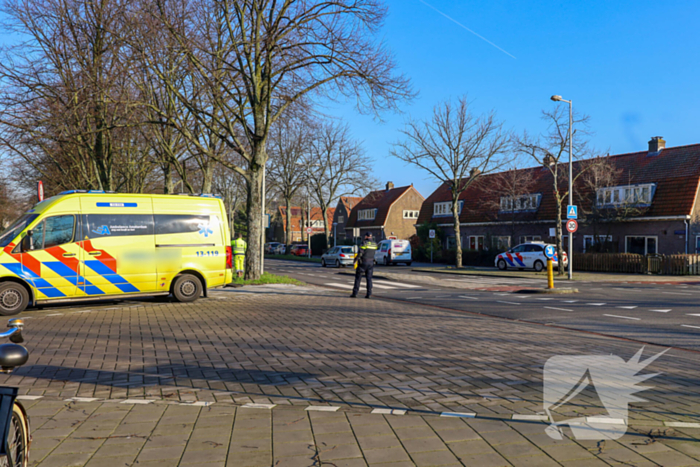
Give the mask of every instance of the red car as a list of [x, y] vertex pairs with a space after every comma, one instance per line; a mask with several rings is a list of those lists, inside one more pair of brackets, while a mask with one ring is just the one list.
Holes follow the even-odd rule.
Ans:
[[308, 254], [308, 246], [306, 245], [293, 245], [290, 250], [290, 254], [298, 256], [307, 256]]

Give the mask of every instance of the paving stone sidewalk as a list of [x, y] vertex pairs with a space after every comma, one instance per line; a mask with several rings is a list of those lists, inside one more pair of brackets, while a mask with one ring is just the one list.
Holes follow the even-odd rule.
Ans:
[[[349, 300], [343, 295], [313, 287], [270, 287], [223, 290], [193, 304], [179, 304], [161, 300], [77, 308], [57, 308], [29, 312], [26, 333], [31, 362], [0, 382], [22, 388], [35, 432], [32, 460], [34, 465], [238, 465], [242, 466], [327, 465], [499, 465], [700, 465], [700, 396], [697, 389], [697, 353], [672, 349], [643, 371], [663, 373], [646, 383], [650, 388], [639, 395], [648, 401], [631, 403], [628, 434], [616, 441], [577, 441], [566, 428], [564, 440], [554, 441], [543, 431], [542, 372], [548, 358], [559, 355], [617, 355], [628, 361], [639, 349], [639, 344], [599, 336], [379, 300]], [[558, 418], [606, 416], [606, 409], [590, 388], [554, 412]], [[336, 412], [307, 411], [308, 406], [338, 407]], [[666, 349], [647, 345], [644, 358]], [[274, 408], [248, 408], [247, 404], [275, 404]], [[405, 416], [371, 412], [375, 410], [406, 412]], [[457, 418], [440, 416], [447, 412], [473, 415]]]

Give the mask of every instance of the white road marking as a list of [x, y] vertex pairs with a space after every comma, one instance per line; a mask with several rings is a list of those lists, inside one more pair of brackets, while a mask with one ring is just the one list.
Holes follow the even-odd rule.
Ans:
[[52, 314], [45, 315], [48, 317], [49, 316], [61, 316], [64, 314], [62, 313], [54, 313]]
[[561, 311], [566, 311], [571, 312], [574, 310], [561, 308], [553, 307], [549, 307], [545, 306], [544, 308], [549, 309]]
[[551, 300], [554, 298], [536, 298], [539, 300]]
[[186, 406], [191, 406], [204, 407], [209, 406], [214, 404], [214, 402], [204, 401], [196, 401], [192, 402], [182, 402], [177, 405]]
[[624, 419], [613, 418], [603, 417], [586, 417], [586, 422], [589, 423], [607, 424], [622, 425], [626, 424]]
[[615, 308], [626, 309], [634, 309], [638, 307], [636, 306], [618, 306]]
[[689, 328], [700, 329], [700, 326], [685, 325], [681, 325], [681, 327], [685, 327]]
[[92, 310], [83, 310], [79, 311], [74, 312], [76, 313], [88, 313], [94, 311]]
[[521, 303], [514, 302], [502, 301], [496, 301], [499, 303], [515, 305], [521, 305]]
[[423, 298], [421, 297], [407, 297], [404, 299], [411, 300], [415, 300]]
[[37, 400], [42, 398], [45, 396], [35, 395], [19, 395], [15, 398], [21, 400]]
[[327, 283], [324, 285], [330, 286], [342, 288], [353, 289], [353, 286], [348, 284], [332, 283]]
[[380, 289], [384, 289], [393, 290], [397, 288], [393, 287], [379, 284], [373, 281], [373, 287], [375, 287]]
[[641, 318], [630, 317], [624, 316], [615, 315], [607, 314], [603, 314], [603, 316], [613, 317], [617, 318], [633, 320], [641, 320]]
[[668, 309], [664, 310], [649, 310], [653, 312], [657, 312], [666, 313], [672, 311], [671, 309]]
[[266, 409], [270, 409], [274, 408], [277, 404], [272, 404], [252, 403], [247, 403], [240, 407], [243, 408], [249, 408]]
[[576, 303], [579, 301], [577, 300], [565, 300], [561, 302], [565, 303]]
[[523, 415], [516, 414], [512, 415], [512, 420], [520, 420], [541, 421], [547, 421], [548, 419], [549, 418], [545, 415], [531, 415], [525, 414]]
[[377, 408], [372, 410], [372, 414], [399, 415], [404, 415], [406, 414], [406, 410], [396, 409], [385, 409]]
[[683, 428], [700, 428], [700, 423], [680, 422], [669, 422], [667, 421], [663, 423], [668, 427]]
[[408, 288], [419, 288], [422, 286], [417, 285], [394, 282], [376, 281], [375, 279], [374, 283], [376, 284], [377, 282], [388, 285], [401, 287]]
[[460, 295], [459, 297], [461, 298], [465, 298], [474, 300], [478, 300], [480, 298], [476, 297], [468, 296], [464, 296]]
[[691, 316], [700, 316], [700, 314], [692, 314], [692, 313], [690, 314], [686, 313], [686, 315]]
[[595, 306], [602, 306], [607, 304], [605, 303], [586, 303], [586, 305]]
[[75, 397], [70, 398], [63, 401], [85, 402], [94, 402], [100, 400], [99, 398], [76, 397]]
[[123, 404], [146, 405], [155, 402], [155, 400], [139, 399], [127, 399], [120, 402]]
[[309, 411], [316, 411], [331, 412], [335, 412], [341, 408], [338, 406], [309, 406], [304, 410]]
[[660, 293], [666, 294], [683, 295], [689, 296], [694, 295], [690, 293], [676, 292], [664, 292], [666, 291]]

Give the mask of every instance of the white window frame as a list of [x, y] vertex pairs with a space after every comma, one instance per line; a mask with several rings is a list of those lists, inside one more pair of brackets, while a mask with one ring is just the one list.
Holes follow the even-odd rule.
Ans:
[[605, 187], [597, 189], [596, 198], [597, 207], [604, 207], [608, 206], [612, 207], [619, 206], [647, 206], [651, 204], [655, 193], [656, 183], [649, 183], [647, 184], [641, 184], [609, 187]]
[[323, 228], [324, 226], [323, 221], [321, 220], [313, 220], [312, 218], [311, 223], [311, 225], [309, 225], [313, 228]]
[[374, 220], [376, 216], [377, 211], [376, 207], [371, 209], [366, 209], [358, 210], [358, 221], [373, 220]]
[[[586, 241], [587, 239], [591, 239], [591, 246], [601, 242], [599, 241], [604, 238], [603, 242], [612, 242], [612, 235], [584, 235], [583, 238], [583, 251], [585, 254], [586, 250]], [[596, 242], [595, 240], [597, 236], [598, 241]]]
[[[511, 237], [509, 236], [493, 236], [492, 239], [492, 247], [495, 249], [499, 249], [508, 250], [511, 246]], [[503, 240], [506, 239], [505, 243]]]
[[403, 210], [403, 218], [406, 219], [417, 219], [419, 214], [419, 210]]
[[344, 223], [344, 216], [338, 216], [338, 221], [336, 221], [340, 224]]
[[628, 238], [645, 238], [645, 250], [644, 255], [650, 254], [648, 252], [648, 239], [652, 238], [655, 239], [656, 247], [656, 252], [653, 254], [658, 254], [659, 250], [659, 243], [658, 236], [650, 235], [629, 235], [625, 237], [625, 253], [628, 253]]
[[514, 196], [504, 196], [500, 198], [500, 212], [513, 212], [536, 211], [539, 207], [542, 195], [538, 192], [533, 194], [525, 194]]
[[[434, 208], [433, 217], [444, 217], [452, 215], [452, 201], [448, 201], [444, 202], [438, 202], [434, 203]], [[464, 201], [459, 199], [458, 206], [458, 212], [461, 213]]]
[[[475, 251], [480, 251], [485, 249], [485, 239], [484, 235], [470, 235], [468, 238], [468, 244], [470, 251], [471, 249], [471, 242], [472, 238], [478, 239], [476, 241], [476, 245], [477, 247]], [[481, 249], [479, 249], [479, 243], [481, 243]]]

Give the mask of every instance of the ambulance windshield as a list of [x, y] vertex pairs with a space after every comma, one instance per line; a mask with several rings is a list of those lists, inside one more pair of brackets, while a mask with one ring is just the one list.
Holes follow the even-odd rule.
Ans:
[[10, 244], [10, 242], [16, 238], [30, 223], [38, 217], [38, 214], [25, 214], [0, 235], [0, 248], [3, 248]]

